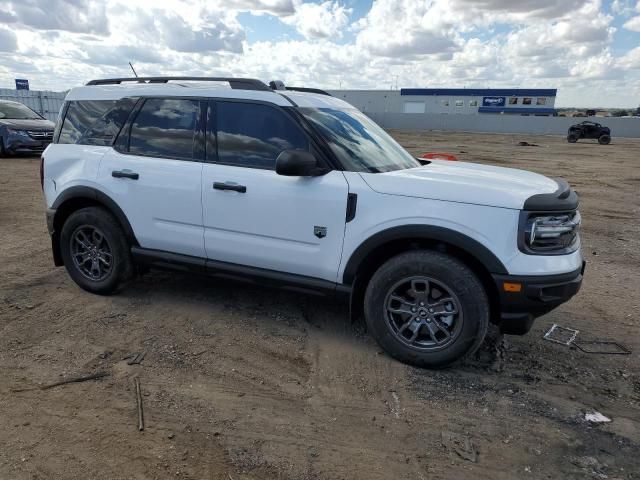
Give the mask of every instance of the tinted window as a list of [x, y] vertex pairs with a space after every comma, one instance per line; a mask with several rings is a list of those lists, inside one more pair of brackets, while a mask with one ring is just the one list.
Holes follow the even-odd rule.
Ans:
[[116, 100], [89, 100], [85, 101], [70, 101], [61, 131], [58, 143], [67, 144], [74, 144], [79, 143], [85, 132], [92, 127], [95, 122], [102, 118], [105, 113], [115, 106]]
[[148, 99], [141, 108], [131, 128], [129, 152], [135, 154], [193, 160], [194, 139], [199, 110], [199, 102], [195, 100], [181, 99]]
[[[216, 104], [217, 142], [218, 162], [250, 167], [275, 169], [275, 161], [277, 157], [283, 150], [292, 149], [297, 149], [309, 151], [309, 143], [303, 131], [289, 116], [279, 109], [267, 105], [233, 102], [219, 102]], [[209, 151], [209, 160], [215, 160], [212, 156]]]

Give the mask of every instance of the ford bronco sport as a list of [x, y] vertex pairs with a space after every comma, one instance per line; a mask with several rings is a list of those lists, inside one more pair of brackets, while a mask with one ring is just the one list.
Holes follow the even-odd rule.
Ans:
[[69, 92], [57, 123], [53, 142], [42, 155], [42, 180], [55, 265], [63, 265], [80, 288], [99, 294], [111, 294], [137, 273], [155, 267], [252, 280], [295, 290], [348, 297], [353, 317], [363, 314], [371, 334], [392, 357], [422, 367], [441, 367], [463, 359], [479, 347], [491, 321], [505, 333], [525, 334], [535, 318], [566, 301], [579, 290], [585, 265], [580, 251], [578, 197], [566, 182], [526, 171], [458, 162], [416, 160], [366, 116], [347, 103], [315, 89], [287, 88], [280, 82], [267, 85], [257, 80], [233, 78], [156, 77], [92, 81]]

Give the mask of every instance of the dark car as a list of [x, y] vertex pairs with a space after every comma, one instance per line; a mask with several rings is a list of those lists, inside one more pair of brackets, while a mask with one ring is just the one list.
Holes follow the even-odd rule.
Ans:
[[611, 132], [609, 128], [597, 123], [589, 121], [585, 121], [571, 126], [568, 131], [567, 139], [569, 143], [575, 143], [580, 139], [597, 139], [599, 144], [606, 145], [610, 143], [611, 139]]
[[0, 100], [0, 155], [27, 154], [39, 154], [50, 144], [53, 138], [54, 124], [26, 106], [17, 102]]

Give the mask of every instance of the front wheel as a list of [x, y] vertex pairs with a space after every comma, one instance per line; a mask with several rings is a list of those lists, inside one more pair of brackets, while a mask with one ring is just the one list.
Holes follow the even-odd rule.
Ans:
[[567, 141], [570, 143], [575, 143], [578, 141], [579, 137], [580, 136], [576, 133], [569, 133], [567, 137]]
[[364, 310], [367, 324], [374, 338], [389, 355], [403, 362], [421, 367], [438, 368], [460, 361], [474, 353], [483, 341], [487, 331], [489, 319], [489, 302], [483, 286], [471, 269], [454, 257], [434, 251], [420, 250], [401, 254], [387, 261], [373, 276], [366, 290]]
[[73, 280], [82, 288], [93, 293], [102, 294], [110, 294], [117, 290], [120, 285], [131, 277], [133, 270], [131, 256], [126, 238], [122, 229], [116, 219], [105, 209], [98, 207], [87, 207], [76, 211], [67, 218], [62, 228], [60, 236], [60, 248], [65, 267]]

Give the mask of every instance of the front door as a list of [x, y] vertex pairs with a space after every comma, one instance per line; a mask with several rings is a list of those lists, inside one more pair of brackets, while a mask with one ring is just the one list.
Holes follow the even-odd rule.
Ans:
[[98, 184], [106, 188], [105, 192], [120, 206], [128, 219], [141, 247], [200, 257], [206, 257], [203, 235], [201, 189], [204, 146], [202, 134], [198, 135], [200, 120], [200, 101], [191, 99], [169, 98], [149, 98], [144, 101], [130, 127], [130, 131], [123, 131], [124, 141], [118, 140], [118, 150], [112, 149], [103, 157], [99, 170]]
[[306, 134], [287, 112], [275, 106], [242, 102], [220, 101], [211, 103], [208, 119], [207, 160], [203, 167], [202, 190], [204, 233], [207, 257], [214, 260], [323, 279], [336, 282], [344, 235], [348, 185], [342, 172], [336, 170], [319, 177], [288, 177], [275, 174], [275, 159], [281, 151], [287, 149], [313, 150], [312, 144]]

